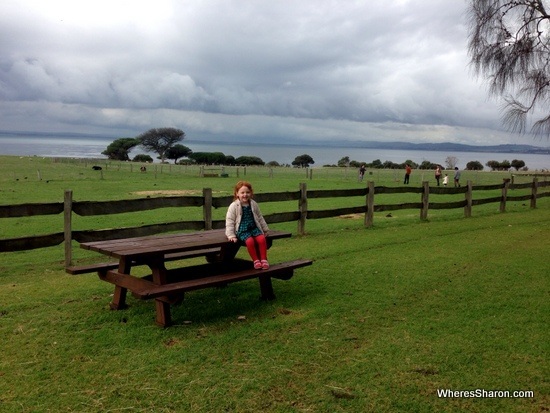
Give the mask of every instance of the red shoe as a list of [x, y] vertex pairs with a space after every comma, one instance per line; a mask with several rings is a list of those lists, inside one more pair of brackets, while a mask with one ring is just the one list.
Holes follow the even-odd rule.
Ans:
[[262, 260], [261, 263], [261, 268], [265, 270], [269, 269], [269, 264], [267, 260]]
[[261, 268], [262, 270], [262, 264], [259, 260], [255, 260], [257, 261], [254, 261], [254, 269], [260, 270]]

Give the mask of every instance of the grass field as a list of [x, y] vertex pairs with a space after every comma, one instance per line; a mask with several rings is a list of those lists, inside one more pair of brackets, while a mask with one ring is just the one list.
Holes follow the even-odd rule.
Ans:
[[[129, 309], [115, 312], [108, 309], [112, 288], [94, 275], [70, 276], [63, 272], [63, 247], [0, 254], [0, 334], [3, 342], [0, 363], [0, 411], [12, 412], [259, 412], [544, 412], [550, 409], [549, 363], [549, 324], [548, 237], [550, 226], [550, 201], [544, 197], [533, 210], [520, 203], [511, 203], [504, 214], [497, 213], [498, 205], [475, 208], [473, 218], [463, 219], [460, 211], [439, 211], [426, 222], [418, 220], [418, 211], [396, 211], [391, 218], [376, 216], [374, 229], [364, 229], [361, 218], [349, 217], [307, 221], [307, 234], [276, 243], [269, 253], [272, 262], [304, 257], [316, 260], [311, 267], [300, 269], [290, 281], [273, 281], [277, 300], [262, 303], [256, 281], [238, 283], [227, 288], [190, 292], [183, 304], [173, 308], [174, 327], [162, 330], [154, 325], [154, 303], [129, 298]], [[2, 204], [61, 201], [64, 188], [73, 189], [78, 200], [125, 199], [140, 191], [200, 190], [206, 186], [226, 195], [235, 181], [234, 170], [229, 178], [198, 178], [194, 170], [151, 171], [143, 174], [114, 166], [104, 170], [103, 179], [87, 164], [52, 163], [48, 160], [2, 158]], [[248, 169], [247, 178], [262, 192], [295, 190], [304, 178], [297, 170], [276, 171], [272, 179], [264, 169]], [[319, 169], [308, 182], [309, 188], [357, 187], [354, 171]], [[533, 398], [438, 398], [438, 390], [533, 391]], [[43, 224], [60, 231], [55, 222], [26, 219], [5, 219], [2, 233], [41, 233]], [[373, 180], [383, 185], [400, 185], [401, 172], [373, 171]], [[470, 177], [484, 183], [502, 182], [502, 174], [479, 173]], [[296, 223], [284, 223], [274, 227], [295, 232]]]

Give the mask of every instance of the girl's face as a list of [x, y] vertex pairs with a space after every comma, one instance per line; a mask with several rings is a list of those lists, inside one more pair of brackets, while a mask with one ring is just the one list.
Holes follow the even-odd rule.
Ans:
[[237, 199], [243, 204], [247, 205], [248, 204], [251, 197], [251, 193], [250, 189], [246, 186], [242, 186], [238, 191], [236, 195], [237, 195]]

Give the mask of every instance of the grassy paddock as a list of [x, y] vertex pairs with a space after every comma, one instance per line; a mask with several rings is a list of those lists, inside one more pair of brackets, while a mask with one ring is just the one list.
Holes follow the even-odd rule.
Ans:
[[[460, 213], [431, 216], [429, 223], [418, 221], [418, 211], [395, 211], [391, 217], [379, 216], [373, 229], [364, 229], [361, 218], [351, 217], [307, 221], [308, 235], [277, 242], [269, 255], [273, 262], [302, 257], [315, 259], [315, 265], [298, 270], [291, 281], [274, 281], [276, 301], [260, 302], [257, 281], [242, 282], [225, 288], [190, 292], [182, 305], [173, 308], [174, 327], [162, 330], [154, 325], [154, 303], [129, 298], [129, 309], [115, 312], [108, 309], [113, 289], [94, 275], [70, 276], [64, 273], [62, 247], [0, 255], [0, 334], [3, 338], [0, 365], [0, 411], [12, 412], [183, 411], [288, 412], [407, 411], [538, 412], [550, 410], [548, 354], [549, 288], [547, 265], [550, 201], [544, 197], [535, 211], [521, 204], [511, 205], [507, 213], [498, 214], [496, 204], [465, 220]], [[68, 183], [86, 199], [125, 198], [151, 176], [125, 176], [107, 186], [95, 176], [82, 179], [78, 173]], [[533, 390], [534, 398], [437, 398], [437, 389], [468, 390]], [[182, 177], [180, 186], [200, 190], [207, 181], [215, 191], [228, 191], [235, 179]], [[250, 179], [263, 191], [287, 190], [301, 180], [290, 173], [285, 184], [267, 177]], [[13, 190], [11, 203], [26, 202], [27, 193], [17, 187], [26, 181], [2, 181], [2, 191]], [[314, 179], [310, 184], [329, 187], [359, 185], [352, 179]], [[49, 185], [38, 181], [34, 187], [36, 202], [59, 201], [60, 195], [37, 189]], [[157, 175], [158, 183], [164, 190], [174, 186], [175, 178]], [[284, 223], [273, 227], [294, 231], [296, 223]], [[28, 226], [36, 231], [40, 222]]]

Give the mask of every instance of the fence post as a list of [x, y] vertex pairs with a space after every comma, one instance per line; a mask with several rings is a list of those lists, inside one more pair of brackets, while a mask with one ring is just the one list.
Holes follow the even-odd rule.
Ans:
[[202, 164], [199, 168], [199, 177], [204, 177], [204, 167]]
[[472, 181], [468, 180], [467, 183], [467, 190], [465, 194], [466, 204], [464, 208], [464, 214], [466, 218], [471, 217], [472, 213], [473, 195], [473, 188]]
[[309, 171], [309, 180], [312, 180], [313, 176], [313, 169], [310, 168]]
[[212, 188], [203, 188], [203, 207], [204, 229], [207, 230], [211, 230], [212, 228]]
[[420, 213], [420, 219], [423, 220], [427, 220], [428, 216], [429, 202], [429, 182], [427, 181], [422, 181], [422, 186], [423, 188], [421, 196], [421, 201], [422, 205]]
[[375, 193], [374, 181], [369, 181], [368, 184], [367, 197], [366, 195], [367, 210], [365, 216], [365, 226], [371, 228], [373, 225], [374, 199], [374, 191]]
[[64, 239], [65, 261], [65, 267], [69, 267], [72, 263], [72, 201], [73, 203], [72, 194], [73, 196], [72, 190], [65, 190], [64, 195]]
[[537, 197], [538, 179], [539, 178], [535, 177], [533, 179], [532, 187], [532, 191], [530, 205], [531, 208], [536, 208]]
[[501, 200], [500, 205], [500, 213], [505, 212], [506, 206], [507, 193], [509, 185], [509, 182], [507, 181], [503, 183]]
[[300, 196], [298, 208], [299, 208], [298, 235], [305, 235], [305, 225], [307, 217], [307, 211], [308, 207], [307, 202], [307, 183], [300, 183]]

